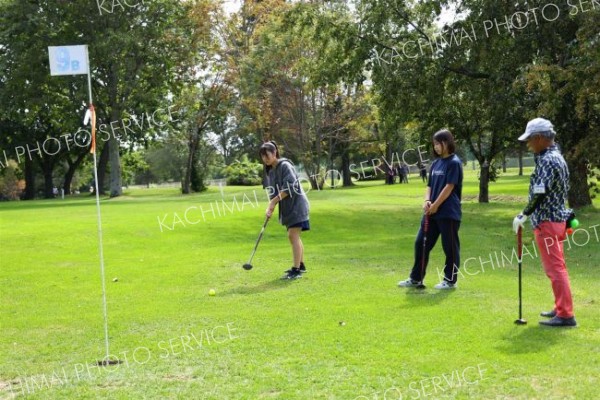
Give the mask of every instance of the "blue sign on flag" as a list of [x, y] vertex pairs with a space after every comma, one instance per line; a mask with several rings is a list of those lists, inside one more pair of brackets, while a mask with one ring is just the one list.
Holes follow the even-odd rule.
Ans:
[[87, 45], [79, 45], [75, 46], [48, 46], [51, 75], [69, 75], [88, 74], [88, 60]]

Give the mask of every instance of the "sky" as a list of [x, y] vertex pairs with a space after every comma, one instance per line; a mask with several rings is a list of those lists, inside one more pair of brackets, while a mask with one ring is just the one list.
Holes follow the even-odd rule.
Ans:
[[223, 4], [225, 12], [228, 14], [234, 13], [234, 12], [238, 11], [241, 7], [243, 0], [223, 0]]

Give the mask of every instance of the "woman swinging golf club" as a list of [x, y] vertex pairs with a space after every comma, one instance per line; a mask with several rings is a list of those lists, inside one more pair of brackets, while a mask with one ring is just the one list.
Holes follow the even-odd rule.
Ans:
[[423, 206], [424, 213], [415, 243], [415, 261], [409, 279], [399, 282], [397, 286], [424, 288], [423, 282], [431, 249], [435, 246], [437, 240], [441, 234], [443, 249], [446, 257], [444, 271], [444, 279], [434, 287], [437, 289], [452, 289], [456, 287], [460, 256], [460, 245], [458, 233], [461, 219], [461, 198], [463, 177], [462, 162], [455, 153], [455, 144], [453, 136], [449, 130], [440, 130], [433, 135], [434, 151], [437, 159], [432, 163]]
[[277, 145], [274, 141], [263, 143], [259, 151], [261, 158], [266, 167], [267, 177], [267, 188], [270, 200], [265, 215], [270, 218], [276, 205], [279, 204], [279, 222], [287, 227], [288, 237], [292, 248], [293, 258], [293, 266], [286, 271], [282, 279], [299, 279], [306, 270], [303, 260], [304, 252], [303, 244], [300, 237], [301, 232], [310, 229], [309, 222], [309, 203], [300, 183], [293, 164], [285, 158], [280, 157]]

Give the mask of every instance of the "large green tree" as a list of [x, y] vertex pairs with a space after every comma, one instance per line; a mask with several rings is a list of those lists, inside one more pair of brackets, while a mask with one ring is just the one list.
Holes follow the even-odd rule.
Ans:
[[[101, 181], [108, 164], [110, 172], [110, 196], [121, 195], [121, 177], [120, 154], [131, 143], [144, 143], [153, 133], [146, 128], [137, 130], [127, 126], [132, 124], [131, 115], [147, 116], [154, 115], [157, 109], [168, 107], [168, 94], [174, 92], [175, 75], [183, 74], [190, 52], [198, 51], [191, 41], [200, 34], [189, 20], [188, 10], [198, 1], [160, 0], [136, 3], [106, 2], [98, 3], [81, 0], [67, 2], [58, 0], [30, 1], [5, 0], [1, 5], [2, 25], [0, 32], [0, 42], [3, 55], [1, 108], [9, 110], [4, 116], [16, 124], [37, 130], [40, 136], [53, 134], [49, 129], [61, 130], [67, 128], [67, 121], [80, 121], [87, 101], [84, 77], [55, 78], [49, 76], [47, 45], [89, 44], [93, 94], [97, 110], [99, 126], [103, 124], [110, 137], [101, 149], [99, 172]], [[30, 117], [23, 116], [28, 109], [34, 111], [37, 119], [48, 121], [46, 132], [33, 126]], [[62, 115], [60, 119], [54, 118], [54, 114]], [[22, 136], [27, 134], [13, 133]]]
[[65, 35], [76, 36], [63, 19], [65, 10], [58, 2], [15, 2], [6, 0], [0, 4], [0, 120], [4, 121], [0, 143], [8, 156], [24, 165], [26, 184], [25, 199], [31, 199], [36, 195], [35, 178], [37, 170], [41, 171], [44, 178], [44, 195], [52, 198], [54, 168], [60, 161], [66, 161], [69, 166], [63, 184], [68, 192], [74, 171], [79, 166], [87, 151], [86, 146], [76, 146], [72, 141], [72, 134], [77, 131], [83, 114], [85, 94], [85, 79], [81, 77], [70, 79], [50, 77], [47, 48], [51, 43], [50, 37], [62, 30]]
[[[367, 103], [362, 77], [356, 81], [331, 73], [332, 68], [344, 62], [343, 45], [334, 40], [324, 43], [317, 39], [317, 35], [322, 35], [317, 4], [298, 4], [282, 5], [273, 11], [265, 21], [254, 30], [254, 39], [246, 56], [241, 60], [240, 77], [240, 91], [243, 102], [256, 123], [258, 136], [261, 140], [274, 139], [282, 144], [286, 155], [302, 163], [313, 188], [322, 187], [327, 169], [335, 170], [334, 159], [341, 159], [341, 169], [345, 178], [344, 184], [350, 185], [349, 156], [350, 146], [358, 131], [356, 122], [371, 111]], [[337, 2], [328, 9], [331, 18], [350, 20], [350, 13], [347, 6]]]
[[552, 120], [557, 131], [557, 140], [561, 146], [570, 169], [570, 181], [569, 202], [572, 207], [579, 207], [591, 204], [590, 179], [600, 165], [600, 145], [598, 139], [598, 131], [600, 127], [600, 29], [598, 22], [600, 15], [600, 7], [596, 8], [587, 7], [584, 3], [571, 2], [570, 5], [557, 3], [561, 17], [555, 21], [542, 25], [536, 32], [536, 38], [531, 40], [532, 62], [524, 67], [514, 86], [522, 101], [524, 112], [528, 117], [543, 115]]
[[[515, 139], [530, 118], [541, 114], [551, 118], [559, 130], [559, 136], [571, 170], [570, 203], [574, 206], [590, 204], [586, 174], [598, 166], [593, 137], [598, 118], [597, 85], [598, 9], [583, 8], [565, 3], [548, 5], [545, 1], [498, 2], [489, 0], [410, 2], [396, 0], [356, 1], [356, 18], [352, 21], [328, 19], [320, 31], [322, 44], [334, 40], [345, 44], [345, 59], [329, 72], [338, 76], [366, 72], [370, 76], [383, 127], [396, 125], [400, 127], [415, 123], [423, 139], [429, 140], [432, 133], [443, 127], [449, 127], [471, 151], [480, 163], [481, 175], [479, 200], [487, 203], [490, 166], [509, 146], [514, 148]], [[436, 21], [449, 6], [457, 10], [455, 19], [442, 26]], [[330, 5], [322, 5], [319, 10], [328, 10]]]

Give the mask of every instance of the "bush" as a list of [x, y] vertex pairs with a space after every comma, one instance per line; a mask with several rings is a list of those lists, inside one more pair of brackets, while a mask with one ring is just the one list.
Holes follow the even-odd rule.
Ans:
[[19, 180], [17, 174], [18, 166], [12, 159], [4, 169], [0, 171], [0, 200], [20, 200], [20, 195], [22, 190], [19, 185]]
[[[351, 176], [356, 179], [356, 178], [360, 181], [364, 181], [385, 180], [386, 175], [380, 171], [384, 168], [380, 167], [376, 170], [372, 167], [366, 167], [358, 169], [354, 168], [352, 172], [351, 171]], [[358, 172], [359, 176], [356, 176]]]
[[224, 168], [224, 174], [227, 181], [227, 185], [243, 185], [247, 186], [258, 185], [262, 183], [262, 174], [263, 168], [261, 164], [249, 161], [246, 155], [244, 156], [241, 161], [236, 161]]

